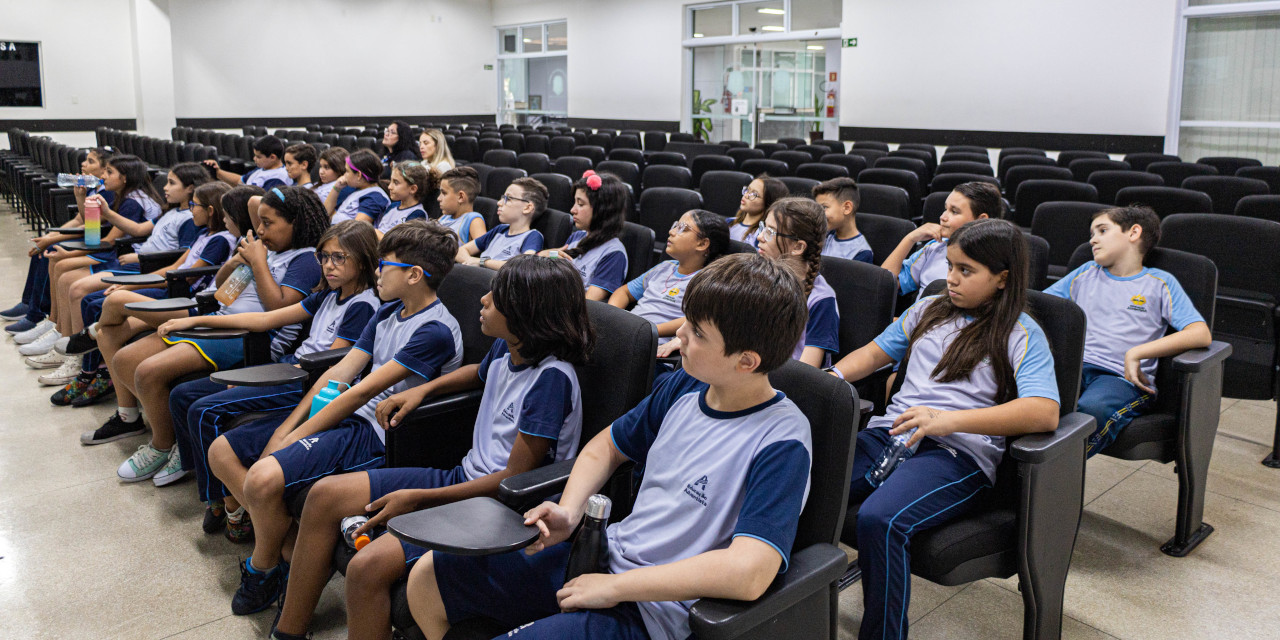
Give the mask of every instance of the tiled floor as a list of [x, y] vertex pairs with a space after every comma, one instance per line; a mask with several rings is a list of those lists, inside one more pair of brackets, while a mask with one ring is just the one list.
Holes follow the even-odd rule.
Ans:
[[[160, 490], [149, 483], [126, 485], [116, 480], [115, 468], [142, 441], [141, 437], [94, 447], [81, 447], [77, 435], [104, 422], [112, 408], [54, 408], [45, 400], [54, 389], [37, 387], [37, 372], [23, 366], [12, 342], [4, 340], [0, 354], [0, 418], [0, 638], [126, 638], [130, 640], [265, 637], [272, 613], [241, 618], [230, 615], [229, 601], [238, 579], [236, 560], [250, 550], [200, 532], [201, 509], [188, 482]], [[1161, 554], [1157, 547], [1172, 535], [1177, 486], [1171, 465], [1097, 458], [1089, 462], [1085, 509], [1067, 587], [1064, 637], [1084, 639], [1280, 638], [1280, 472], [1257, 464], [1269, 448], [1276, 403], [1225, 400], [1211, 471], [1205, 518], [1217, 531], [1189, 557], [1178, 560]], [[1022, 605], [1015, 580], [988, 580], [961, 587], [942, 587], [915, 578], [910, 616], [913, 637], [980, 640], [1021, 637]], [[18, 296], [26, 266], [26, 233], [6, 206], [0, 205], [0, 304], [7, 308]], [[318, 639], [345, 636], [341, 578], [336, 578], [324, 596], [314, 628]], [[855, 584], [841, 599], [841, 638], [854, 638], [861, 615], [861, 589]]]

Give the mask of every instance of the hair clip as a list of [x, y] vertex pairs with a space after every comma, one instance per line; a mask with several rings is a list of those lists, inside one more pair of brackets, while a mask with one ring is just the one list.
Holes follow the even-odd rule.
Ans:
[[587, 170], [583, 175], [587, 186], [593, 191], [598, 190], [602, 185], [602, 178], [592, 170]]

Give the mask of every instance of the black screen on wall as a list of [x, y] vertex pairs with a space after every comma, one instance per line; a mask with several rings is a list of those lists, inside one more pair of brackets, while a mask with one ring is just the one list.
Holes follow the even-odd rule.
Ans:
[[39, 43], [28, 42], [0, 41], [0, 107], [43, 107], [40, 64]]

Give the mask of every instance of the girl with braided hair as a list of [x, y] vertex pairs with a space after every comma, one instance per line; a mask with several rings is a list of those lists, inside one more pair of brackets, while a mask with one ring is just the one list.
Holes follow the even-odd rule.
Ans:
[[839, 349], [839, 318], [834, 291], [820, 275], [822, 244], [828, 234], [824, 208], [816, 202], [807, 198], [787, 197], [776, 201], [768, 210], [764, 224], [757, 237], [759, 254], [792, 266], [800, 279], [807, 297], [808, 318], [802, 339], [795, 349], [793, 358], [817, 367], [826, 367]]
[[587, 299], [605, 301], [624, 283], [628, 270], [628, 261], [625, 247], [619, 239], [630, 203], [630, 193], [626, 184], [612, 174], [598, 174], [588, 169], [574, 185], [574, 203], [571, 212], [576, 230], [569, 236], [565, 245], [557, 249], [543, 251], [538, 255], [570, 259], [582, 277]]
[[[84, 444], [95, 444], [145, 432], [137, 408], [140, 401], [152, 428], [152, 440], [141, 447], [117, 469], [118, 476], [128, 483], [157, 477], [156, 485], [164, 485], [182, 478], [182, 460], [177, 448], [169, 405], [169, 389], [174, 380], [191, 373], [212, 372], [241, 366], [245, 357], [243, 339], [183, 338], [153, 334], [124, 347], [127, 338], [145, 328], [146, 324], [131, 317], [126, 323], [99, 330], [99, 347], [114, 379], [119, 409], [115, 415], [96, 431], [81, 435]], [[232, 258], [228, 259], [214, 279], [219, 287], [241, 266], [249, 266], [253, 278], [233, 300], [222, 304], [217, 314], [272, 311], [298, 303], [320, 283], [322, 272], [314, 251], [330, 223], [327, 213], [315, 194], [304, 187], [274, 187], [261, 196], [254, 221], [257, 233], [248, 233]], [[272, 357], [278, 360], [300, 329], [295, 323], [273, 333]]]

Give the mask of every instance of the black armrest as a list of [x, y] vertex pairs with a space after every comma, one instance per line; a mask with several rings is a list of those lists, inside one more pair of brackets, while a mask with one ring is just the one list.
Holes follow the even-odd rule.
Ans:
[[574, 464], [574, 458], [553, 463], [506, 478], [499, 485], [498, 500], [510, 506], [527, 504], [544, 500], [562, 491], [566, 483]]
[[89, 245], [82, 241], [66, 241], [61, 244], [69, 250], [78, 251], [98, 252], [112, 249], [115, 245], [110, 241], [105, 240], [95, 245]]
[[193, 278], [214, 275], [221, 269], [220, 265], [200, 267], [182, 269], [175, 269], [167, 271], [165, 275], [166, 280], [173, 280], [185, 278]]
[[537, 527], [524, 524], [524, 518], [492, 498], [477, 497], [393, 517], [388, 522], [388, 531], [395, 537], [415, 545], [456, 555], [473, 556], [490, 555], [522, 549], [536, 540], [539, 534]]
[[352, 347], [345, 348], [326, 350], [303, 355], [298, 358], [298, 362], [301, 367], [308, 372], [315, 371], [323, 371], [336, 364], [344, 358]]
[[170, 336], [177, 338], [200, 339], [242, 339], [251, 333], [248, 330], [235, 328], [215, 328], [197, 327], [195, 328], [171, 332]]
[[131, 247], [146, 240], [145, 236], [142, 237], [129, 235], [124, 235], [116, 238], [114, 241], [117, 249], [124, 247]]
[[156, 271], [174, 263], [178, 261], [186, 252], [185, 250], [176, 250], [172, 251], [157, 251], [137, 254], [141, 272], [147, 273]]
[[216, 372], [210, 375], [210, 380], [215, 383], [236, 386], [261, 387], [283, 385], [307, 380], [307, 372], [300, 368], [292, 365], [281, 363], [271, 364]]
[[187, 310], [195, 308], [199, 305], [196, 300], [189, 298], [170, 298], [172, 299], [152, 300], [129, 303], [125, 304], [125, 309], [133, 311], [150, 312], [166, 312]]
[[1079, 445], [1074, 443], [1075, 439], [1082, 441], [1095, 431], [1096, 420], [1091, 416], [1078, 412], [1073, 412], [1060, 418], [1057, 428], [1051, 432], [1026, 435], [1014, 439], [1009, 445], [1009, 452], [1017, 461], [1035, 464], [1040, 464], [1054, 459], [1066, 453], [1079, 451]]
[[832, 584], [843, 575], [848, 563], [847, 555], [834, 545], [820, 543], [792, 553], [788, 570], [776, 578], [765, 594], [755, 601], [748, 602], [719, 599], [701, 599], [694, 603], [689, 612], [689, 621], [693, 636], [703, 640], [724, 640], [740, 637], [770, 621], [804, 599], [831, 588]]
[[47, 232], [68, 235], [84, 235], [84, 227], [58, 227], [56, 228], [48, 229]]
[[483, 390], [475, 389], [469, 391], [430, 399], [404, 418], [399, 425], [388, 430], [386, 434], [386, 460], [388, 466], [396, 467], [411, 466], [418, 467], [451, 468], [459, 464], [471, 447], [475, 421], [483, 396]]
[[197, 304], [197, 313], [200, 315], [205, 315], [219, 311], [220, 304], [215, 297], [215, 291], [202, 291], [197, 293], [193, 297]]
[[1225, 361], [1232, 354], [1232, 346], [1226, 342], [1213, 341], [1208, 348], [1192, 349], [1171, 358], [1174, 370], [1179, 372], [1196, 373]]
[[858, 397], [858, 408], [859, 416], [864, 417], [872, 413], [874, 409], [874, 404], [872, 401]]

